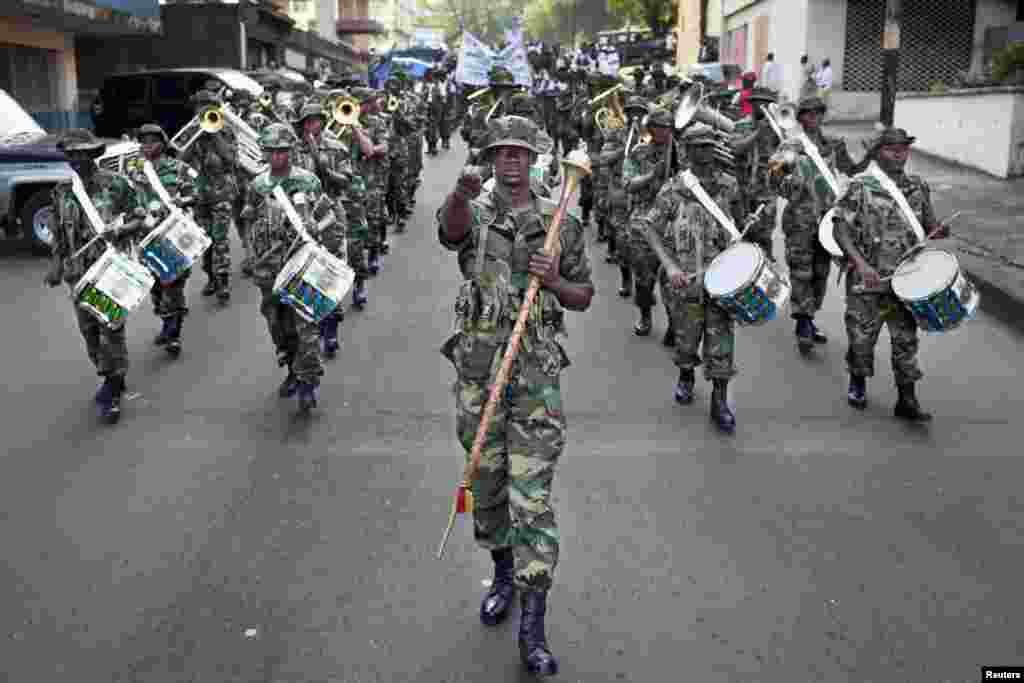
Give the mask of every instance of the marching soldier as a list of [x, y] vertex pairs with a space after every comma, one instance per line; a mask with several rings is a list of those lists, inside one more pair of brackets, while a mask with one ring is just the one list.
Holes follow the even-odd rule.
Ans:
[[[932, 415], [922, 410], [916, 396], [915, 385], [923, 377], [917, 361], [918, 347], [917, 325], [911, 313], [893, 293], [889, 279], [906, 253], [918, 241], [913, 230], [893, 198], [871, 174], [861, 174], [852, 179], [846, 193], [836, 204], [837, 212], [834, 221], [836, 242], [854, 267], [847, 280], [845, 324], [849, 343], [847, 362], [850, 375], [848, 403], [861, 410], [867, 405], [866, 380], [874, 375], [874, 349], [883, 325], [887, 325], [891, 338], [893, 372], [898, 392], [894, 415], [899, 418], [916, 422], [930, 422]], [[935, 239], [948, 237], [948, 227], [938, 224], [935, 217], [928, 184], [922, 178], [904, 173], [911, 147], [916, 139], [903, 129], [886, 128], [878, 137], [868, 155], [897, 186], [928, 235]]]
[[640, 317], [634, 327], [634, 333], [638, 336], [649, 336], [652, 326], [652, 309], [655, 303], [654, 289], [660, 265], [656, 255], [650, 248], [645, 231], [635, 220], [646, 213], [651, 207], [660, 188], [671, 177], [670, 160], [674, 167], [679, 159], [668, 159], [673, 153], [673, 116], [667, 110], [656, 108], [649, 114], [648, 127], [652, 138], [650, 144], [637, 145], [625, 163], [626, 190], [632, 197], [632, 205], [630, 233], [630, 250], [632, 273], [634, 280], [634, 302], [640, 311]]
[[[734, 375], [734, 324], [729, 313], [708, 299], [704, 291], [703, 274], [714, 258], [731, 244], [732, 237], [689, 190], [679, 175], [659, 191], [652, 208], [638, 222], [663, 267], [660, 276], [663, 292], [674, 320], [675, 338], [675, 363], [680, 370], [673, 397], [679, 404], [690, 404], [694, 401], [695, 368], [703, 362], [705, 378], [713, 383], [710, 417], [723, 432], [734, 432], [735, 418], [727, 403], [727, 384]], [[692, 172], [715, 203], [740, 226], [744, 212], [736, 180], [718, 170], [714, 157], [715, 133], [708, 125], [694, 124], [681, 138], [686, 146]], [[703, 361], [699, 352], [703, 341]]]
[[[159, 125], [151, 123], [140, 127], [138, 136], [143, 157], [151, 163], [160, 182], [179, 208], [194, 202], [194, 186], [198, 173], [186, 164], [165, 154], [168, 143], [167, 135]], [[190, 273], [188, 272], [166, 287], [158, 279], [154, 284], [151, 294], [155, 315], [161, 318], [162, 326], [153, 343], [157, 346], [163, 346], [171, 356], [177, 357], [181, 351], [181, 334], [183, 319], [188, 313], [186, 302], [185, 288]], [[144, 172], [141, 164], [133, 164], [128, 175], [138, 193], [141, 205], [152, 218], [152, 225], [158, 225], [171, 214], [171, 209], [163, 203]]]
[[781, 143], [765, 116], [763, 107], [778, 101], [773, 92], [764, 88], [755, 88], [747, 98], [753, 107], [753, 117], [737, 128], [744, 132], [738, 134], [733, 146], [736, 163], [737, 176], [744, 194], [746, 211], [751, 215], [759, 205], [764, 204], [759, 220], [749, 231], [746, 237], [752, 242], [760, 246], [768, 258], [775, 262], [773, 250], [772, 237], [775, 228], [777, 212], [777, 196], [773, 190], [768, 174], [768, 162]]
[[[204, 228], [214, 244], [205, 252], [203, 267], [209, 279], [202, 292], [203, 297], [215, 294], [222, 303], [230, 299], [230, 275], [231, 271], [229, 229], [232, 222], [233, 203], [238, 193], [236, 169], [237, 159], [237, 141], [231, 128], [225, 125], [219, 131], [206, 133], [198, 137], [180, 158], [197, 172], [196, 186], [197, 196], [194, 215], [197, 224]], [[201, 90], [192, 97], [196, 115], [200, 115], [210, 107], [219, 107], [222, 103], [219, 96], [207, 90]]]
[[[47, 285], [55, 287], [63, 281], [73, 288], [105, 251], [108, 243], [123, 248], [127, 239], [142, 227], [145, 213], [129, 180], [123, 176], [99, 168], [95, 162], [104, 152], [106, 146], [89, 131], [82, 129], [71, 129], [59, 139], [58, 147], [68, 158], [71, 166], [81, 179], [87, 194], [107, 225], [104, 240], [97, 241], [77, 258], [71, 257], [96, 235], [69, 184], [59, 184], [53, 190], [54, 238], [51, 266], [45, 280]], [[101, 418], [112, 424], [119, 420], [127, 366], [124, 322], [113, 328], [102, 323], [80, 307], [74, 306], [80, 332], [85, 342], [87, 353], [97, 372], [104, 379], [95, 396]], [[120, 228], [108, 225], [115, 215], [124, 213], [127, 220]]]
[[[327, 117], [320, 104], [306, 104], [301, 111], [296, 127], [301, 136], [292, 153], [292, 167], [306, 170], [316, 175], [332, 202], [335, 219], [332, 225], [324, 230], [319, 240], [332, 255], [349, 263], [346, 234], [347, 227], [347, 216], [341, 198], [353, 181], [351, 170], [341, 163], [341, 158], [347, 150], [333, 140], [322, 136]], [[323, 319], [320, 325], [320, 335], [323, 340], [325, 354], [332, 358], [339, 348], [337, 333], [339, 324], [344, 320], [343, 304], [337, 310]]]
[[[647, 106], [640, 97], [629, 97], [623, 110], [626, 116], [626, 127], [607, 136], [601, 154], [598, 158], [600, 167], [606, 169], [608, 176], [607, 208], [608, 214], [608, 240], [609, 244], [607, 261], [619, 264], [620, 274], [619, 297], [628, 298], [633, 294], [633, 279], [631, 263], [629, 221], [630, 209], [625, 187], [624, 167], [627, 141], [633, 148], [639, 144], [641, 122], [648, 111]], [[635, 129], [634, 138], [629, 140], [629, 131]]]
[[440, 133], [443, 150], [450, 151], [450, 139], [454, 128], [457, 124], [457, 115], [459, 88], [454, 72], [458, 61], [454, 55], [450, 55], [445, 64], [446, 72], [442, 86], [443, 92], [443, 113], [440, 123]]
[[[790, 303], [791, 314], [796, 322], [795, 334], [802, 352], [809, 351], [815, 343], [824, 344], [827, 340], [813, 322], [824, 301], [832, 258], [818, 240], [818, 224], [836, 199], [824, 183], [815, 165], [798, 143], [787, 143], [780, 146], [770, 162], [773, 180], [783, 174], [788, 168], [790, 172], [778, 181], [778, 194], [788, 200], [782, 219], [786, 257], [792, 288]], [[808, 139], [817, 146], [821, 156], [832, 170], [851, 176], [863, 170], [868, 163], [854, 164], [843, 139], [825, 136], [820, 126], [826, 110], [823, 100], [814, 96], [802, 99], [798, 105], [797, 117]], [[787, 152], [794, 155], [795, 164], [785, 163]]]
[[391, 102], [392, 98], [398, 103], [397, 109], [389, 112], [391, 123], [391, 133], [388, 157], [390, 163], [386, 195], [389, 209], [394, 219], [396, 232], [404, 231], [407, 219], [412, 213], [407, 200], [408, 193], [405, 187], [406, 171], [409, 165], [409, 148], [405, 141], [412, 133], [414, 129], [407, 105], [402, 101], [401, 84], [396, 75], [392, 75], [385, 83], [385, 91]]
[[[242, 218], [251, 237], [254, 252], [253, 281], [260, 290], [262, 298], [260, 310], [265, 319], [277, 353], [278, 365], [288, 367], [288, 375], [279, 388], [279, 397], [298, 396], [300, 412], [307, 412], [317, 404], [320, 379], [323, 374], [318, 330], [315, 324], [307, 322], [290, 307], [282, 303], [274, 289], [275, 280], [287, 261], [289, 248], [296, 238], [295, 229], [288, 223], [284, 212], [273, 197], [274, 188], [281, 185], [313, 238], [318, 237], [311, 229], [318, 217], [313, 215], [313, 207], [325, 205], [321, 183], [313, 173], [292, 165], [291, 156], [297, 140], [289, 126], [275, 122], [261, 133], [260, 144], [268, 156], [269, 169], [257, 176], [247, 189]], [[327, 222], [325, 215], [320, 222]]]
[[440, 129], [445, 116], [444, 95], [441, 84], [436, 79], [439, 75], [435, 69], [431, 68], [424, 73], [424, 97], [427, 108], [427, 116], [425, 124], [425, 135], [428, 148], [427, 153], [432, 156], [438, 155], [437, 145], [440, 134]]
[[390, 165], [391, 130], [388, 121], [381, 116], [381, 92], [364, 86], [352, 89], [352, 94], [360, 103], [360, 125], [372, 145], [371, 155], [362, 155], [355, 172], [361, 175], [366, 186], [366, 212], [369, 229], [367, 244], [368, 250], [367, 268], [370, 275], [376, 275], [381, 269], [382, 255], [388, 252], [386, 197]]
[[514, 319], [531, 274], [542, 279], [543, 285], [527, 326], [528, 349], [521, 352], [512, 370], [506, 397], [493, 420], [473, 486], [475, 540], [491, 552], [495, 576], [479, 610], [484, 625], [495, 625], [506, 619], [516, 590], [521, 591], [520, 657], [530, 674], [553, 675], [559, 668], [544, 635], [547, 600], [559, 554], [559, 535], [550, 499], [553, 473], [566, 444], [566, 421], [562, 406], [559, 376], [569, 362], [556, 337], [565, 333], [564, 310], [587, 311], [594, 292], [582, 225], [573, 215], [567, 215], [561, 227], [559, 256], [547, 256], [541, 250], [555, 205], [531, 194], [527, 171], [537, 155], [538, 126], [526, 120], [512, 116], [493, 121], [485, 158], [494, 162], [496, 186], [492, 193], [480, 195], [480, 176], [465, 174], [437, 213], [441, 245], [457, 253], [465, 281], [456, 304], [458, 332], [443, 345], [442, 352], [458, 370], [455, 386], [458, 437], [468, 452], [478, 428], [491, 381], [512, 331]]

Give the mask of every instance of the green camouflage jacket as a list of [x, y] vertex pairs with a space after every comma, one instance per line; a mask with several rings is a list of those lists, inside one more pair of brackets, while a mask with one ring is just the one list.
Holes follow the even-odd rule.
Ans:
[[[195, 189], [195, 180], [199, 174], [186, 163], [163, 154], [153, 165], [158, 178], [172, 199], [193, 197]], [[138, 192], [140, 204], [154, 219], [158, 224], [169, 215], [170, 209], [164, 205], [156, 191], [152, 189], [143, 169], [144, 158], [140, 158], [129, 163], [127, 175]]]
[[[459, 263], [465, 282], [456, 301], [455, 333], [441, 350], [462, 372], [479, 363], [475, 370], [486, 374], [497, 350], [507, 343], [529, 282], [528, 267], [530, 256], [543, 248], [547, 227], [556, 209], [556, 204], [534, 195], [534, 205], [522, 211], [513, 211], [499, 192], [484, 193], [471, 203], [473, 223], [469, 234], [460, 243], [452, 243], [445, 237], [444, 206], [437, 212], [439, 240], [446, 249], [457, 252]], [[522, 348], [529, 362], [536, 362], [550, 374], [555, 374], [568, 365], [568, 360], [557, 339], [566, 333], [563, 307], [554, 294], [542, 289], [538, 294], [530, 313]], [[592, 286], [591, 266], [587, 255], [583, 225], [575, 215], [567, 212], [560, 227], [560, 274], [568, 282]]]
[[[98, 241], [78, 258], [73, 261], [69, 257], [95, 237], [95, 233], [84, 212], [74, 195], [70, 183], [62, 183], [54, 188], [52, 195], [52, 204], [54, 212], [54, 257], [61, 258], [64, 282], [75, 284], [105, 251], [107, 246], [103, 240]], [[99, 168], [88, 180], [83, 179], [86, 191], [105, 225], [109, 225], [117, 215], [123, 214], [126, 221], [145, 215], [139, 196], [127, 177]], [[126, 239], [117, 247], [122, 248], [126, 246]]]
[[[790, 173], [778, 180], [771, 179], [771, 185], [781, 197], [788, 201], [784, 214], [783, 227], [787, 232], [800, 231], [817, 231], [820, 220], [832, 206], [836, 199], [824, 178], [808, 155], [799, 151], [797, 161]], [[838, 171], [845, 175], [853, 175], [856, 167], [849, 154], [844, 139], [823, 136], [816, 142], [820, 154], [838, 180]], [[777, 156], [789, 145], [782, 145], [776, 155]]]
[[[273, 196], [273, 189], [280, 184], [291, 201], [310, 235], [334, 253], [333, 245], [328, 243], [333, 238], [335, 221], [331, 201], [323, 191], [320, 181], [312, 172], [293, 165], [287, 176], [274, 176], [266, 171], [257, 176], [246, 189], [244, 204], [240, 217], [247, 228], [255, 261], [259, 265], [254, 266], [255, 276], [258, 280], [272, 280], [282, 268], [286, 260], [288, 249], [298, 235], [288, 218]], [[304, 195], [305, 202], [298, 201], [297, 194]]]
[[[630, 153], [629, 158], [624, 161], [623, 169], [625, 178], [627, 182], [634, 178], [650, 172], [659, 161], [666, 158], [669, 145], [657, 145], [651, 144], [638, 144]], [[664, 182], [663, 177], [654, 179], [646, 188], [632, 194], [632, 206], [633, 212], [645, 212], [653, 203]]]
[[[835, 229], [838, 239], [840, 231], [847, 231], [855, 245], [869, 264], [883, 277], [891, 275], [908, 249], [918, 242], [909, 222], [905, 219], [896, 202], [883, 188], [879, 181], [866, 172], [853, 178], [846, 193], [836, 204]], [[904, 174], [894, 180], [903, 193], [910, 207], [927, 233], [937, 224], [928, 184], [918, 176]], [[863, 286], [862, 275], [854, 270], [848, 279], [851, 286]], [[890, 285], [883, 281], [881, 291], [889, 291]]]
[[[223, 201], [233, 201], [238, 193], [238, 144], [234, 131], [226, 125], [217, 134], [201, 134], [180, 159], [197, 171], [198, 175], [195, 185], [199, 203], [212, 204]], [[223, 157], [214, 135], [224, 142], [230, 153]]]
[[[640, 219], [645, 228], [650, 227], [660, 239], [668, 254], [674, 258], [684, 273], [691, 275], [703, 273], [714, 259], [732, 243], [732, 237], [706, 209], [684, 183], [681, 175], [676, 175], [658, 194], [653, 205]], [[737, 181], [727, 174], [716, 172], [709, 178], [700, 180], [707, 193], [726, 215], [731, 217], [737, 228], [741, 228], [743, 217], [742, 201]], [[687, 296], [698, 295], [703, 287], [702, 278], [695, 278], [687, 288]]]
[[[744, 192], [749, 200], [763, 201], [767, 199], [775, 200], [775, 196], [770, 183], [768, 171], [768, 162], [781, 143], [766, 121], [758, 129], [758, 138], [744, 151], [735, 153], [736, 173]], [[744, 128], [734, 132], [733, 140], [751, 135], [755, 130], [753, 122], [749, 128]]]
[[363, 158], [358, 168], [365, 179], [367, 189], [377, 192], [382, 192], [386, 190], [387, 179], [390, 168], [390, 152], [392, 143], [389, 123], [384, 118], [377, 114], [365, 114], [360, 117], [361, 124], [374, 146], [384, 144], [388, 145], [388, 154], [381, 158]]

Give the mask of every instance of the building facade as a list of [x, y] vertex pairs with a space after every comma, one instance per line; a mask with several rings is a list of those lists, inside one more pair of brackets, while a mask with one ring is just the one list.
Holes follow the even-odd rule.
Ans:
[[369, 12], [371, 16], [382, 24], [387, 32], [373, 37], [368, 44], [379, 53], [385, 52], [393, 48], [400, 49], [406, 49], [414, 46], [415, 38], [414, 30], [420, 15], [416, 0], [371, 0], [369, 4]]
[[[698, 58], [703, 42], [706, 38], [720, 38], [722, 33], [723, 13], [723, 0], [678, 0], [678, 6], [676, 33], [676, 64], [683, 67], [699, 62]], [[704, 30], [701, 32], [702, 14], [706, 15], [704, 19]]]
[[[768, 53], [773, 53], [782, 73], [782, 94], [792, 99], [798, 94], [802, 78], [799, 59], [806, 54], [813, 65], [828, 57], [833, 71], [833, 113], [836, 118], [871, 119], [879, 116], [882, 73], [882, 38], [887, 0], [722, 0], [723, 29], [720, 61], [739, 65], [745, 70], [759, 71]], [[902, 91], [926, 91], [940, 84], [952, 88], [963, 76], [982, 70], [996, 43], [1021, 12], [1022, 0], [902, 0], [900, 58], [898, 89]]]
[[79, 45], [90, 40], [114, 40], [133, 37], [147, 40], [160, 35], [162, 28], [158, 0], [5, 0], [0, 5], [0, 88], [6, 91], [16, 100], [47, 130], [60, 130], [70, 127], [91, 125], [87, 102], [83, 100], [79, 86]]

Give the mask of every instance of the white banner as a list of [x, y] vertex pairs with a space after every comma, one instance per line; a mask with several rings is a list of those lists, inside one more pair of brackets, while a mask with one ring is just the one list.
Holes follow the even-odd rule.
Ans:
[[517, 85], [532, 87], [532, 77], [520, 29], [506, 32], [506, 38], [512, 38], [503, 50], [497, 52], [468, 32], [463, 33], [460, 54], [455, 76], [459, 83], [478, 86], [485, 86], [489, 83], [488, 73], [493, 66], [503, 66], [511, 72]]

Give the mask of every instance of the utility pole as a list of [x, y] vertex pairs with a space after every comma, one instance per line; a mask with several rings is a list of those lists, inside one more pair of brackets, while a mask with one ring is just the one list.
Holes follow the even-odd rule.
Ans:
[[885, 126], [889, 127], [894, 125], [894, 113], [897, 88], [899, 65], [900, 31], [901, 9], [902, 0], [887, 0], [885, 21], [882, 45], [883, 68], [881, 92], [881, 107], [880, 122]]

